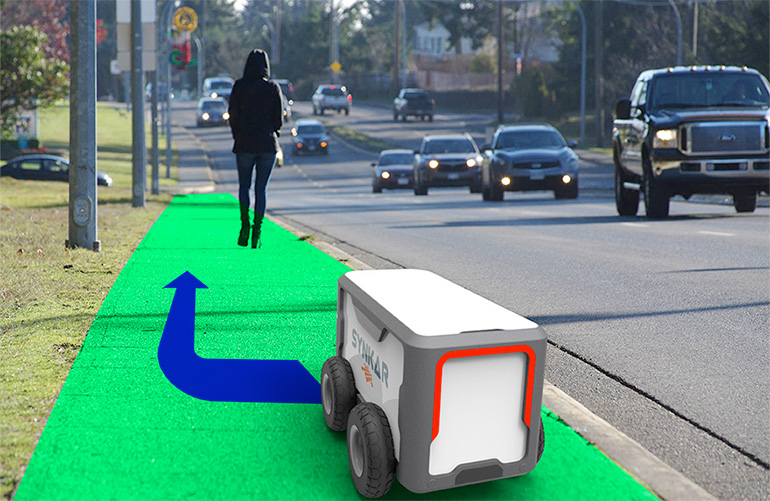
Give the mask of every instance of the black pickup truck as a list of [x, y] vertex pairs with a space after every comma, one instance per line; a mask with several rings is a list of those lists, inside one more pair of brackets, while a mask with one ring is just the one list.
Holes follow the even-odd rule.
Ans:
[[770, 83], [759, 71], [746, 68], [718, 66], [693, 67], [678, 67], [643, 71], [637, 79], [630, 96], [617, 101], [613, 126], [613, 156], [615, 168], [615, 195], [617, 211], [621, 215], [634, 215], [638, 212], [639, 194], [643, 193], [647, 217], [659, 218], [668, 217], [670, 196], [680, 195], [687, 199], [694, 194], [730, 194], [737, 212], [754, 212], [758, 193], [770, 191]]
[[435, 106], [435, 100], [431, 98], [427, 91], [417, 88], [403, 88], [393, 102], [393, 118], [395, 122], [400, 118], [406, 122], [408, 115], [419, 117], [423, 120], [427, 119], [433, 121]]

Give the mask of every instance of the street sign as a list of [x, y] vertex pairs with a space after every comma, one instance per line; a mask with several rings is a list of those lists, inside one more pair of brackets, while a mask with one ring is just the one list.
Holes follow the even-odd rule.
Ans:
[[338, 61], [334, 61], [330, 66], [331, 70], [335, 72], [339, 72], [341, 69], [341, 65]]

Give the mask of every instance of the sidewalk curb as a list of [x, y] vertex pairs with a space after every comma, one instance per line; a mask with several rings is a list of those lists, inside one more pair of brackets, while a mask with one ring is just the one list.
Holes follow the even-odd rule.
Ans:
[[[717, 499], [704, 489], [664, 462], [659, 459], [637, 442], [618, 430], [577, 401], [549, 382], [544, 381], [543, 404], [557, 415], [577, 433], [602, 452], [653, 493], [664, 500], [704, 500], [713, 501]], [[328, 242], [321, 240], [305, 239], [311, 244], [323, 252], [357, 270], [370, 270], [374, 268]], [[271, 214], [267, 214], [270, 219], [284, 229], [299, 237], [307, 235], [282, 217]]]

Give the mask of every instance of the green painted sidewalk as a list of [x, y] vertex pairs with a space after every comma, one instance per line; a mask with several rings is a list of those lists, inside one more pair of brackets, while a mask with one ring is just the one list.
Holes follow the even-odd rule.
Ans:
[[[56, 499], [219, 500], [264, 499], [359, 499], [350, 477], [344, 436], [326, 428], [320, 405], [210, 402], [194, 399], [175, 388], [161, 372], [156, 353], [175, 290], [163, 288], [187, 270], [209, 287], [197, 290], [196, 352], [204, 358], [297, 359], [318, 379], [323, 362], [334, 354], [337, 279], [350, 268], [271, 222], [265, 221], [263, 249], [237, 247], [238, 201], [229, 194], [177, 196], [153, 226], [122, 271], [96, 317], [58, 399], [17, 492], [15, 501]], [[396, 483], [384, 499], [519, 499], [577, 500], [656, 499], [651, 493], [544, 407], [545, 454], [535, 470], [524, 476], [422, 495], [413, 494]]]

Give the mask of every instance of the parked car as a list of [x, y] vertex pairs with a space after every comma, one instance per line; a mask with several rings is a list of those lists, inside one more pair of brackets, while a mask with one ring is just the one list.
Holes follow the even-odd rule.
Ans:
[[420, 149], [415, 151], [414, 162], [414, 195], [427, 195], [429, 187], [446, 187], [469, 186], [471, 193], [478, 193], [481, 189], [480, 165], [482, 160], [479, 150], [474, 140], [468, 133], [463, 134], [439, 135], [433, 136], [427, 135], [423, 139]]
[[392, 189], [409, 189], [413, 188], [413, 169], [414, 151], [406, 149], [390, 149], [381, 151], [377, 161], [372, 163], [373, 171], [372, 188], [374, 193], [381, 193], [383, 188]]
[[[8, 176], [16, 179], [31, 180], [58, 181], [69, 182], [69, 161], [65, 158], [53, 155], [45, 154], [31, 154], [17, 157], [11, 160], [0, 168], [0, 176]], [[113, 186], [113, 179], [107, 174], [101, 171], [97, 171], [97, 184], [101, 186]]]
[[736, 212], [754, 212], [758, 193], [770, 191], [770, 85], [765, 77], [756, 70], [736, 67], [699, 66], [646, 70], [639, 75], [629, 98], [621, 98], [616, 105], [613, 126], [613, 156], [615, 167], [615, 195], [617, 212], [623, 216], [636, 215], [641, 191], [644, 195], [647, 217], [660, 218], [668, 216], [670, 197], [677, 195], [687, 198], [696, 193], [731, 194]]
[[314, 115], [323, 115], [326, 110], [335, 110], [339, 113], [343, 111], [348, 115], [352, 105], [352, 97], [348, 92], [345, 86], [335, 85], [320, 85], [311, 97]]
[[400, 117], [403, 121], [407, 121], [407, 116], [411, 115], [426, 120], [433, 121], [435, 106], [435, 100], [431, 98], [427, 91], [419, 88], [403, 88], [393, 102], [393, 120], [397, 121]]
[[296, 121], [295, 126], [292, 130], [293, 142], [293, 154], [308, 153], [317, 153], [328, 154], [328, 139], [324, 125], [320, 121], [313, 119], [300, 119]]
[[228, 101], [235, 81], [230, 77], [221, 75], [216, 77], [211, 77], [204, 79], [203, 86], [203, 97], [215, 98], [220, 97]]
[[294, 105], [294, 88], [292, 82], [286, 79], [277, 79], [273, 80], [278, 84], [281, 89], [282, 94], [287, 98], [289, 105]]
[[227, 124], [229, 119], [228, 106], [227, 102], [222, 98], [207, 98], [203, 97], [198, 102], [196, 113], [197, 117], [196, 120], [198, 127], [207, 126], [223, 125]]
[[483, 201], [502, 201], [504, 191], [517, 191], [552, 190], [557, 199], [573, 199], [578, 197], [578, 157], [572, 149], [577, 143], [573, 142], [567, 143], [557, 129], [548, 124], [518, 124], [498, 127], [494, 135], [492, 144], [483, 148], [484, 157], [481, 170]]

